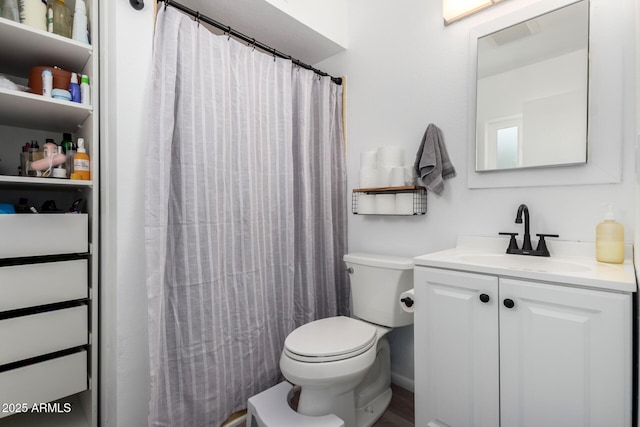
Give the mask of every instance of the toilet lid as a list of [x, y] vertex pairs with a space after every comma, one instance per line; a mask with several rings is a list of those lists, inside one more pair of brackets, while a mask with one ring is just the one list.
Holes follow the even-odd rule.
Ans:
[[364, 321], [342, 316], [338, 316], [314, 321], [301, 326], [289, 334], [285, 341], [285, 351], [288, 356], [296, 360], [308, 362], [325, 362], [345, 359], [364, 353], [376, 343], [376, 328]]

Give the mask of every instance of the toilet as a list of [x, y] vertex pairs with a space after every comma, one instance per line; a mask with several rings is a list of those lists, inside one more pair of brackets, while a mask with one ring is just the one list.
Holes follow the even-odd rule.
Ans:
[[[344, 427], [369, 427], [384, 413], [391, 399], [390, 378], [390, 349], [386, 334], [396, 327], [413, 324], [413, 314], [403, 311], [400, 304], [400, 294], [413, 287], [413, 260], [409, 258], [360, 253], [344, 255], [345, 263], [350, 274], [353, 314], [355, 318], [340, 316], [316, 320], [301, 326], [289, 334], [285, 341], [280, 363], [281, 372], [287, 380], [300, 388], [299, 400], [295, 416], [288, 411], [289, 402], [281, 397], [282, 411], [273, 411], [281, 414], [290, 413], [292, 426], [300, 427], [322, 425], [333, 426], [334, 417], [325, 424], [318, 419], [332, 414], [344, 422]], [[274, 420], [270, 422], [267, 418], [255, 415], [261, 411], [255, 399], [251, 407], [257, 421], [248, 420], [247, 425], [257, 425], [261, 427], [282, 427], [284, 421]], [[266, 391], [261, 399], [267, 399], [271, 389]]]

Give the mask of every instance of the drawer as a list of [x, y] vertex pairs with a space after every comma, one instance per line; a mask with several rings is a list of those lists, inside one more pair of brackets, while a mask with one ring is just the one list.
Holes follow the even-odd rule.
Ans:
[[2, 365], [87, 344], [88, 340], [88, 309], [86, 305], [0, 320], [0, 364]]
[[[76, 353], [0, 373], [0, 403], [27, 404], [29, 410], [34, 404], [48, 402], [87, 390], [87, 355], [85, 350]], [[8, 416], [13, 414], [0, 411], [0, 418]]]
[[0, 258], [6, 258], [76, 253], [88, 253], [88, 214], [6, 214], [0, 216], [0, 233], [3, 243], [0, 247]]
[[5, 311], [78, 299], [88, 298], [88, 263], [87, 259], [65, 261], [0, 267], [0, 312]]

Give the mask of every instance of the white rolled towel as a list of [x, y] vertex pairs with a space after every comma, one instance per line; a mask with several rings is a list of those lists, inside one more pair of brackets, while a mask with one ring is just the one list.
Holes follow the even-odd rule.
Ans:
[[378, 182], [378, 187], [390, 187], [391, 185], [391, 172], [393, 168], [391, 167], [384, 166], [380, 166], [377, 170]]
[[377, 164], [378, 168], [384, 166], [389, 167], [404, 166], [404, 151], [402, 148], [395, 146], [386, 146], [378, 148], [377, 153]]
[[396, 194], [376, 194], [376, 201], [375, 205], [377, 214], [390, 215], [395, 214], [395, 203], [396, 197], [395, 199]]
[[414, 203], [414, 193], [400, 193], [396, 195], [396, 214], [401, 215], [414, 215], [413, 201]]
[[405, 185], [405, 167], [401, 166], [391, 167], [390, 178], [390, 187], [399, 187]]
[[361, 169], [373, 169], [377, 168], [377, 150], [372, 150], [368, 151], [361, 152], [360, 157], [360, 165]]
[[361, 193], [358, 197], [358, 203], [357, 214], [376, 214], [376, 195], [367, 194]]
[[359, 172], [360, 174], [359, 178], [360, 184], [360, 188], [375, 188], [379, 186], [379, 182], [378, 169], [366, 168], [361, 168]]

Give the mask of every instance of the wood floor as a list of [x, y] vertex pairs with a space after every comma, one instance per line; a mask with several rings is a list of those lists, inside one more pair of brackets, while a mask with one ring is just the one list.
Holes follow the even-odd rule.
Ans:
[[392, 399], [388, 409], [378, 421], [372, 427], [411, 427], [415, 426], [414, 417], [414, 394], [411, 392], [392, 384]]

